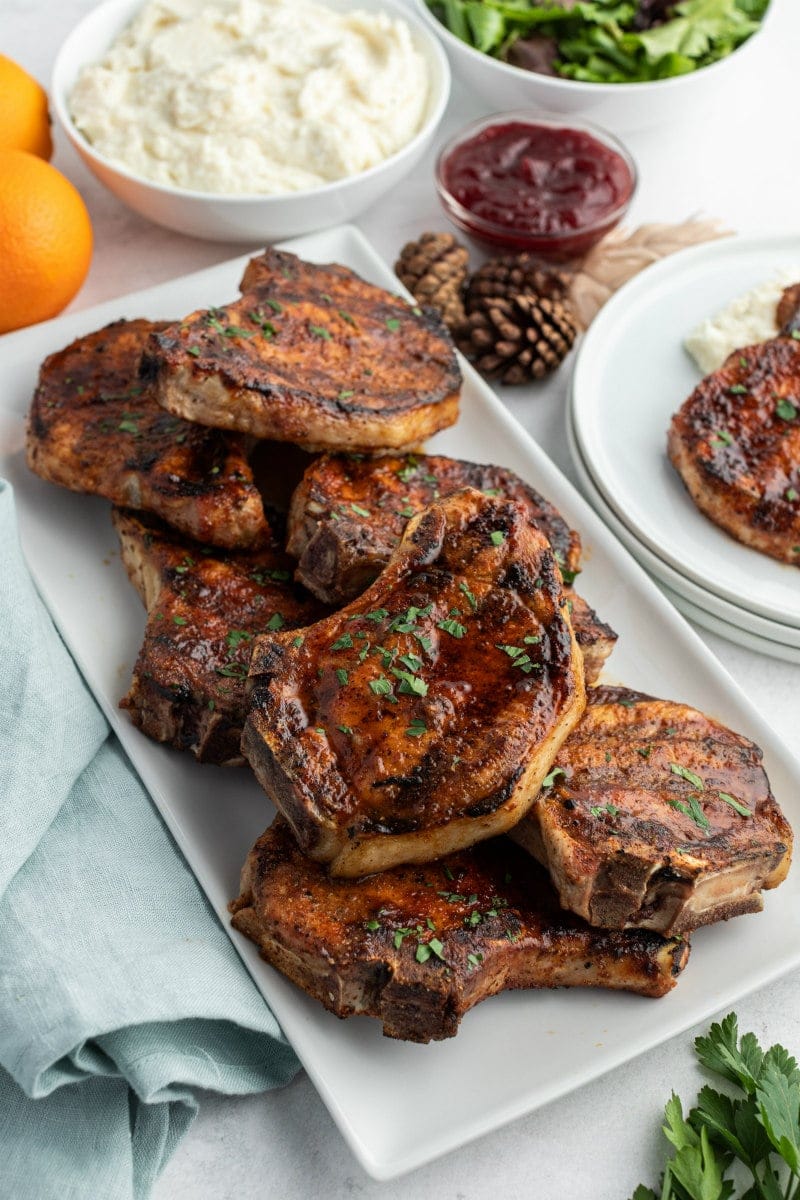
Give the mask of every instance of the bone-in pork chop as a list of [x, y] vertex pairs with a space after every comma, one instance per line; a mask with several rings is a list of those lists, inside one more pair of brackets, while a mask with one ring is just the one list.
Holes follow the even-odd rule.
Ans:
[[466, 489], [436, 502], [409, 523], [400, 544], [381, 576], [351, 605], [305, 631], [302, 644], [284, 633], [258, 639], [251, 663], [252, 704], [241, 746], [263, 787], [289, 821], [303, 850], [338, 874], [354, 876], [406, 861], [426, 861], [501, 832], [520, 819], [535, 797], [554, 756], [579, 719], [585, 703], [582, 659], [571, 628], [557, 564], [549, 544], [519, 503]]
[[[399, 543], [408, 520], [434, 500], [467, 486], [520, 501], [550, 542], [566, 583], [570, 584], [580, 566], [581, 540], [549, 502], [512, 472], [504, 468], [427, 455], [390, 456], [369, 460], [346, 455], [323, 455], [311, 463], [293, 497], [290, 509], [288, 551], [299, 559], [296, 577], [325, 603], [339, 604], [354, 598], [378, 575]], [[568, 588], [573, 628], [583, 652], [587, 683], [595, 683], [618, 636], [581, 597]]]
[[461, 378], [450, 336], [434, 311], [413, 309], [392, 294], [368, 284], [343, 266], [308, 264], [290, 254], [269, 249], [245, 274], [246, 295], [222, 308], [195, 312], [181, 322], [153, 335], [145, 361], [146, 375], [154, 381], [160, 403], [173, 414], [204, 424], [297, 444], [307, 449], [345, 449], [376, 453], [411, 447], [456, 421]]
[[27, 449], [29, 467], [45, 479], [75, 491], [97, 494], [126, 507], [153, 512], [189, 536], [222, 546], [246, 548], [269, 538], [262, 504], [240, 437], [196, 426], [164, 412], [138, 376], [142, 351], [151, 333], [166, 327], [144, 320], [118, 321], [76, 341], [43, 362], [29, 417]]
[[752, 742], [687, 705], [651, 698], [620, 687], [588, 689], [588, 706], [580, 724], [560, 751], [550, 785], [512, 835], [548, 867], [562, 904], [595, 925], [611, 928], [642, 927], [674, 934], [762, 907], [761, 890], [776, 887], [788, 872], [793, 835], [770, 790], [760, 751]]
[[278, 818], [253, 847], [242, 873], [241, 894], [231, 905], [234, 926], [256, 943], [265, 959], [340, 1018], [361, 1014], [379, 1018], [386, 1036], [422, 1043], [455, 1035], [462, 1016], [477, 1003], [506, 989], [576, 986], [626, 990], [657, 998], [671, 989], [689, 956], [687, 939], [667, 939], [648, 931], [610, 932], [596, 929], [561, 909], [545, 873], [508, 839], [501, 837], [429, 864], [399, 867], [356, 880], [336, 880], [301, 854], [286, 823]]
[[239, 744], [247, 707], [245, 680], [255, 636], [268, 629], [293, 629], [315, 620], [327, 610], [291, 581], [291, 563], [277, 544], [251, 553], [224, 552], [191, 542], [155, 521], [146, 521], [130, 511], [115, 509], [112, 516], [120, 539], [123, 562], [148, 611], [144, 641], [135, 666], [130, 690], [120, 704], [146, 736], [192, 752], [201, 761], [235, 766], [243, 763]]
[[698, 508], [710, 519], [744, 544], [786, 562], [800, 565], [800, 342], [791, 333], [733, 352], [723, 365], [701, 382], [672, 419], [668, 437], [668, 454]]

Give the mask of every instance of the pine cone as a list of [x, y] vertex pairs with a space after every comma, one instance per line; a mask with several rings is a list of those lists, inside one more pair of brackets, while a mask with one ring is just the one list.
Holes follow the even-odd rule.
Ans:
[[420, 303], [438, 310], [447, 326], [451, 328], [462, 321], [465, 315], [461, 295], [468, 268], [468, 251], [452, 234], [425, 232], [418, 240], [405, 244], [394, 269], [402, 282]]
[[541, 266], [534, 257], [526, 254], [501, 256], [487, 261], [469, 279], [464, 298], [466, 312], [471, 313], [486, 297], [500, 297], [509, 299], [521, 294], [529, 294], [542, 298], [561, 300], [566, 296], [571, 277], [567, 272]]
[[511, 298], [499, 297], [476, 298], [472, 311], [453, 332], [457, 346], [485, 376], [499, 378], [504, 384], [519, 384], [542, 378], [560, 365], [572, 346], [577, 333], [577, 325], [569, 307], [560, 301], [523, 294]]

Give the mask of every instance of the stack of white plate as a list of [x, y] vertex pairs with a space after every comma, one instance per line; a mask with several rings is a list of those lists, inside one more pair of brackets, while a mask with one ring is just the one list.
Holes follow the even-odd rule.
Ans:
[[568, 434], [575, 467], [586, 496], [604, 520], [682, 612], [696, 623], [737, 643], [787, 661], [800, 662], [800, 568], [780, 562], [742, 545], [716, 526], [697, 509], [665, 453], [667, 432], [671, 417], [702, 378], [683, 346], [684, 337], [704, 318], [713, 315], [745, 291], [800, 263], [800, 234], [752, 238], [730, 238], [681, 252], [648, 268], [622, 288], [601, 311], [585, 337], [575, 364], [568, 410]]

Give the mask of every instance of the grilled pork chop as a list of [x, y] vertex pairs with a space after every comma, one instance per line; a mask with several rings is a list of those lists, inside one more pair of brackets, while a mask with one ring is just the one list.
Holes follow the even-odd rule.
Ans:
[[520, 819], [533, 800], [559, 747], [580, 718], [585, 702], [581, 653], [575, 641], [551, 547], [520, 504], [467, 489], [436, 502], [410, 522], [383, 575], [356, 601], [305, 632], [302, 645], [283, 633], [259, 638], [251, 665], [252, 704], [241, 746], [264, 789], [289, 821], [303, 850], [338, 875], [356, 876], [408, 861], [426, 861], [501, 832]]
[[268, 538], [269, 532], [259, 492], [255, 486], [241, 438], [194, 425], [165, 413], [138, 376], [141, 353], [151, 333], [167, 327], [144, 320], [119, 321], [80, 339], [44, 360], [30, 411], [27, 446], [29, 468], [47, 480], [75, 491], [99, 494], [117, 504], [156, 513], [188, 536], [227, 547], [250, 547]]
[[254, 846], [243, 869], [240, 897], [231, 904], [234, 926], [257, 944], [264, 958], [337, 1016], [368, 1015], [381, 1019], [385, 1036], [422, 1043], [455, 1035], [462, 1015], [483, 999], [508, 989], [586, 986], [626, 990], [655, 997], [670, 991], [689, 956], [686, 939], [666, 939], [647, 931], [611, 932], [594, 929], [560, 907], [545, 873], [506, 838], [495, 839], [427, 865], [399, 867], [356, 880], [336, 880], [301, 854], [286, 823], [278, 818]]
[[761, 889], [777, 887], [788, 871], [793, 834], [772, 795], [759, 750], [753, 743], [687, 705], [651, 698], [623, 688], [601, 688], [588, 691], [588, 707], [580, 724], [558, 754], [555, 780], [511, 835], [548, 867], [562, 904], [594, 925], [610, 928], [643, 927], [669, 935], [762, 908]]
[[287, 551], [298, 559], [298, 578], [326, 603], [343, 603], [355, 597], [380, 573], [402, 536], [408, 520], [439, 497], [467, 487], [521, 501], [547, 537], [569, 583], [579, 569], [581, 547], [579, 535], [569, 528], [555, 508], [510, 470], [438, 456], [416, 455], [390, 456], [372, 460], [346, 455], [325, 455], [313, 460], [294, 494], [289, 514]]
[[138, 728], [152, 739], [192, 751], [200, 761], [241, 766], [240, 738], [247, 707], [245, 680], [255, 635], [269, 628], [293, 629], [315, 620], [326, 610], [292, 581], [290, 562], [276, 544], [252, 553], [228, 553], [187, 541], [155, 521], [145, 521], [132, 512], [115, 509], [112, 517], [120, 539], [123, 562], [148, 611], [147, 626], [129, 692], [121, 702]]
[[[296, 576], [314, 594], [327, 603], [338, 604], [354, 598], [378, 575], [399, 543], [408, 520], [434, 500], [468, 485], [490, 495], [500, 495], [519, 500], [550, 542], [566, 583], [571, 583], [580, 566], [581, 540], [549, 502], [510, 470], [437, 456], [413, 455], [368, 460], [345, 455], [324, 455], [311, 463], [293, 497], [289, 517], [288, 552], [299, 559]], [[578, 595], [568, 589], [574, 632], [583, 652], [587, 683], [595, 682], [618, 636]]]
[[269, 250], [244, 273], [245, 296], [223, 308], [194, 312], [182, 322], [153, 335], [145, 362], [146, 375], [155, 381], [159, 402], [169, 411], [190, 420], [317, 449], [344, 449], [374, 452], [410, 447], [457, 420], [460, 374], [448, 332], [432, 309], [422, 312], [337, 265], [312, 265], [284, 252]]
[[672, 419], [668, 437], [668, 454], [697, 506], [710, 519], [744, 544], [788, 563], [800, 564], [800, 341], [788, 334], [733, 352], [720, 369], [705, 377]]

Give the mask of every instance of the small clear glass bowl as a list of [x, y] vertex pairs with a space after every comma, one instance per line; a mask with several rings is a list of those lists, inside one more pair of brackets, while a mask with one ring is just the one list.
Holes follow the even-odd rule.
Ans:
[[[528, 252], [548, 261], [568, 261], [582, 257], [626, 215], [636, 191], [638, 178], [635, 161], [622, 142], [609, 132], [581, 118], [566, 115], [542, 114], [528, 109], [493, 114], [468, 125], [446, 143], [439, 154], [435, 166], [435, 182], [440, 201], [450, 220], [467, 235], [491, 248]], [[496, 223], [466, 208], [448, 189], [445, 172], [446, 164], [454, 153], [487, 129], [511, 124], [523, 124], [585, 133], [621, 159], [630, 177], [630, 188], [618, 205], [593, 221], [570, 228], [547, 232]]]

